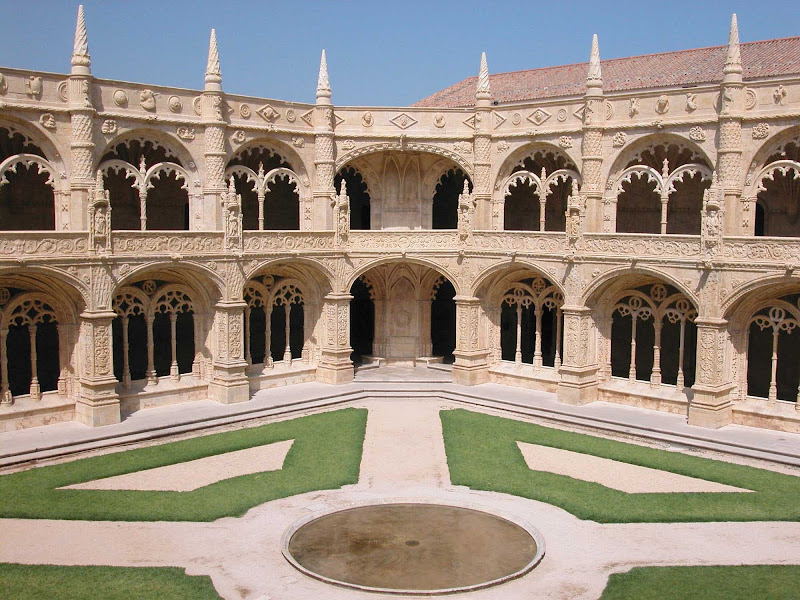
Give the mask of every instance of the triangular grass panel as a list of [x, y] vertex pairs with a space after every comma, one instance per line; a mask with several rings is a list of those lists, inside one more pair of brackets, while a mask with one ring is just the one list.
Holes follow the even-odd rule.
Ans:
[[[529, 423], [459, 409], [440, 412], [451, 482], [479, 490], [496, 491], [541, 501], [558, 506], [582, 519], [606, 523], [659, 522], [800, 520], [800, 478], [755, 468], [549, 428]], [[629, 494], [597, 484], [550, 473], [530, 470], [517, 445], [518, 441], [564, 449], [703, 479], [750, 490], [746, 493], [673, 493]]]
[[183, 568], [169, 567], [129, 567], [31, 565], [0, 563], [0, 598], [19, 600], [96, 600], [101, 598], [105, 600], [163, 600], [221, 600], [208, 576], [188, 576]]
[[[268, 501], [317, 490], [335, 489], [345, 485], [357, 483], [366, 425], [367, 410], [348, 408], [250, 428], [221, 433], [37, 468], [0, 477], [0, 517], [82, 520], [143, 521], [212, 521], [223, 517], [240, 516], [253, 507]], [[94, 490], [59, 490], [64, 486], [169, 465], [289, 439], [295, 439], [281, 470], [251, 474], [224, 480], [189, 492]]]
[[758, 565], [754, 566], [705, 566], [683, 567], [637, 567], [626, 573], [612, 574], [600, 600], [718, 600], [795, 600], [800, 597], [800, 566], [786, 565]]

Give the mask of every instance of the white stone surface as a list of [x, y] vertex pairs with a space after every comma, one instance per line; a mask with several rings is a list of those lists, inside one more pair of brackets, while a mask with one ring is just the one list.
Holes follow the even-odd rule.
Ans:
[[280, 470], [292, 445], [295, 440], [287, 440], [203, 458], [195, 460], [86, 482], [65, 487], [61, 489], [128, 490], [151, 491], [173, 491], [182, 492], [191, 491], [230, 478], [262, 472]]
[[557, 448], [523, 442], [516, 442], [526, 462], [531, 470], [553, 473], [585, 481], [597, 483], [606, 487], [632, 494], [641, 493], [733, 492], [751, 492], [749, 490], [669, 472]]

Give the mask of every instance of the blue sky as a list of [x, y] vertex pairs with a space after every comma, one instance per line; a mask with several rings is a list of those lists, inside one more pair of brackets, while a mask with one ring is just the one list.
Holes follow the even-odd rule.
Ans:
[[[152, 0], [105, 1], [84, 0], [94, 76], [178, 87], [201, 88], [210, 28], [216, 27], [220, 49], [224, 88], [227, 92], [306, 102], [313, 102], [320, 50], [327, 49], [334, 103], [344, 105], [406, 105], [477, 72], [481, 50], [487, 52], [490, 71], [499, 72], [587, 61], [592, 33], [598, 34], [603, 59], [722, 44], [726, 42], [731, 12], [738, 13], [742, 42], [800, 35], [800, 3], [770, 0], [717, 2], [708, 0], [657, 2], [539, 2], [497, 1], [421, 2], [346, 1], [332, 2], [288, 1], [275, 2]], [[0, 65], [67, 73], [78, 2], [47, 0], [0, 0]]]

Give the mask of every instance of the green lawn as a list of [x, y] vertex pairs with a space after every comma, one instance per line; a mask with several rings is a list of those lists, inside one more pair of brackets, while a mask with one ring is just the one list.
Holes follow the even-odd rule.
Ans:
[[[451, 482], [480, 490], [503, 492], [556, 505], [583, 519], [606, 523], [639, 522], [656, 522], [800, 520], [800, 478], [760, 469], [650, 448], [458, 409], [440, 412]], [[554, 447], [705, 479], [755, 491], [751, 493], [707, 493], [627, 494], [598, 484], [529, 469], [517, 445], [518, 441]]]
[[[240, 516], [253, 507], [268, 501], [316, 490], [333, 489], [357, 482], [365, 432], [367, 410], [349, 408], [241, 430], [220, 433], [144, 448], [126, 451], [0, 476], [0, 517], [82, 520], [149, 521], [210, 521], [229, 516]], [[55, 489], [63, 486], [187, 461], [289, 439], [295, 440], [287, 456], [282, 470], [242, 476], [221, 481], [190, 492], [67, 490]]]
[[11, 600], [131, 600], [221, 600], [208, 576], [188, 576], [182, 568], [168, 567], [164, 568], [36, 565], [0, 564], [0, 598]]
[[800, 566], [724, 566], [670, 567], [655, 567], [635, 568], [626, 573], [611, 575], [608, 585], [601, 596], [601, 600], [715, 600], [795, 600], [800, 597]]

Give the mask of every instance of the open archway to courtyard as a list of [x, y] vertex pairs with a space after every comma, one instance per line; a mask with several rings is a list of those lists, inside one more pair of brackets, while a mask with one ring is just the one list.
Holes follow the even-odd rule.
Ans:
[[431, 152], [382, 150], [365, 154], [351, 160], [341, 167], [335, 178], [335, 189], [340, 192], [342, 180], [346, 183], [347, 193], [350, 199], [351, 229], [417, 230], [422, 229], [457, 229], [458, 196], [463, 192], [464, 181], [469, 180], [468, 187], [472, 190], [472, 182], [461, 166], [451, 159]]
[[430, 267], [407, 262], [393, 262], [371, 268], [358, 277], [351, 287], [351, 310], [350, 329], [354, 360], [360, 361], [366, 357], [384, 359], [387, 363], [413, 364], [420, 359], [436, 358], [444, 362], [452, 362], [456, 336], [455, 288], [447, 278]]
[[800, 237], [800, 136], [795, 136], [772, 148], [771, 152], [764, 161], [764, 166], [759, 169], [754, 177], [752, 193], [753, 230], [752, 234], [759, 236], [786, 237]]
[[55, 203], [57, 175], [55, 169], [48, 161], [42, 149], [26, 136], [9, 126], [0, 126], [0, 231], [29, 230], [56, 230], [56, 216]]

